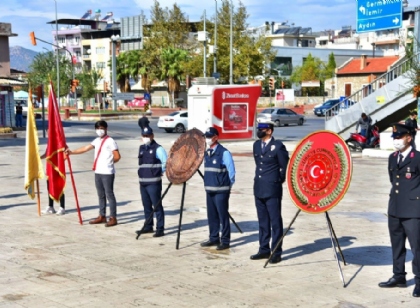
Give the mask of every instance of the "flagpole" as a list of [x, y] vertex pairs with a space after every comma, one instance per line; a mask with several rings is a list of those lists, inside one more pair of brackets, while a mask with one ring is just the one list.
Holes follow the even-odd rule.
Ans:
[[70, 174], [71, 178], [72, 184], [73, 189], [76, 203], [76, 207], [78, 212], [79, 222], [82, 226], [83, 224], [83, 223], [80, 210], [79, 203], [78, 199], [77, 192], [74, 179], [71, 165], [70, 158], [68, 155], [67, 158], [69, 169]]
[[37, 195], [37, 202], [38, 212], [38, 216], [41, 216], [41, 212], [40, 197], [39, 181], [40, 180], [36, 179]]

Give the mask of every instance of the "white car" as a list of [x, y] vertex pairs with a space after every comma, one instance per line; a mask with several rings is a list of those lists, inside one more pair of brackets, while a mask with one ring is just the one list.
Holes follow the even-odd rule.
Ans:
[[158, 125], [157, 123], [158, 128], [165, 129], [165, 131], [169, 133], [174, 131], [180, 133], [181, 133], [185, 132], [187, 127], [188, 127], [188, 111], [175, 111], [168, 115], [159, 117]]

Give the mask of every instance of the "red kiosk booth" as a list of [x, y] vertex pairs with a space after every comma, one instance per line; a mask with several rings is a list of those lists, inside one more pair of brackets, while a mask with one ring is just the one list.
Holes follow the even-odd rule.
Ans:
[[220, 140], [253, 139], [257, 103], [261, 93], [261, 85], [193, 85], [188, 92], [188, 129], [197, 128], [204, 132], [210, 127], [218, 129]]

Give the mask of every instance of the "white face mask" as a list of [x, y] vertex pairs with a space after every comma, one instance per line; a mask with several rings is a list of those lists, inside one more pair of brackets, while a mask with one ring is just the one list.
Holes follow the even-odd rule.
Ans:
[[99, 137], [103, 137], [105, 134], [105, 130], [101, 129], [97, 129], [96, 132], [96, 133]]
[[151, 142], [150, 138], [146, 137], [143, 137], [144, 146], [145, 145], [149, 145]]
[[212, 138], [206, 138], [206, 143], [209, 148], [213, 143]]
[[393, 142], [394, 148], [399, 151], [403, 149], [404, 149], [405, 146], [404, 139], [394, 139]]

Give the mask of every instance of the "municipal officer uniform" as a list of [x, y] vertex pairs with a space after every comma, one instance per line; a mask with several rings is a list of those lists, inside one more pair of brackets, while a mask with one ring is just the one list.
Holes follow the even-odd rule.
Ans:
[[[229, 200], [231, 188], [235, 180], [235, 168], [231, 153], [224, 147], [216, 141], [216, 145], [206, 151], [204, 158], [204, 185], [206, 193], [207, 213], [209, 228], [209, 241], [201, 244], [201, 246], [211, 246], [217, 244], [219, 250], [229, 248], [231, 234], [228, 209], [229, 209]], [[219, 134], [215, 128], [209, 128], [204, 135], [207, 139]], [[219, 238], [219, 231], [221, 231], [221, 235]]]
[[[415, 278], [416, 287], [413, 296], [417, 297], [420, 296], [420, 153], [410, 146], [403, 152], [397, 151], [389, 156], [388, 169], [391, 184], [391, 188], [388, 209], [388, 224], [392, 249], [393, 261], [393, 271], [394, 275], [388, 282], [380, 283], [379, 287], [406, 287], [406, 282], [405, 261], [406, 253], [405, 242], [408, 237], [413, 255], [412, 267]], [[405, 125], [397, 124], [393, 126], [394, 132], [392, 136], [397, 139], [411, 132], [411, 128]]]
[[[139, 147], [138, 162], [138, 172], [141, 196], [144, 209], [145, 219], [147, 220], [153, 211], [153, 206], [156, 206], [161, 198], [162, 188], [162, 180], [161, 178], [165, 171], [167, 155], [164, 149], [153, 139], [149, 145], [144, 144]], [[161, 202], [157, 207], [155, 212], [156, 216], [156, 231], [155, 236], [164, 236], [164, 212], [162, 204]], [[153, 232], [153, 219], [151, 219], [148, 225], [145, 226], [143, 233], [149, 233]], [[145, 127], [142, 132], [142, 135], [151, 135], [153, 132], [150, 127]]]
[[[267, 144], [263, 144], [262, 140], [256, 141], [253, 146], [253, 153], [256, 166], [254, 182], [254, 193], [259, 225], [259, 250], [257, 256], [263, 256], [270, 253], [270, 236], [271, 238], [271, 247], [273, 250], [283, 234], [283, 223], [281, 213], [282, 183], [285, 181], [287, 165], [289, 160], [289, 155], [282, 141], [276, 140], [272, 137]], [[281, 245], [278, 250], [273, 252], [273, 256], [280, 257], [282, 252]], [[263, 123], [259, 123], [257, 128], [270, 128]], [[250, 259], [257, 259], [254, 255]]]

